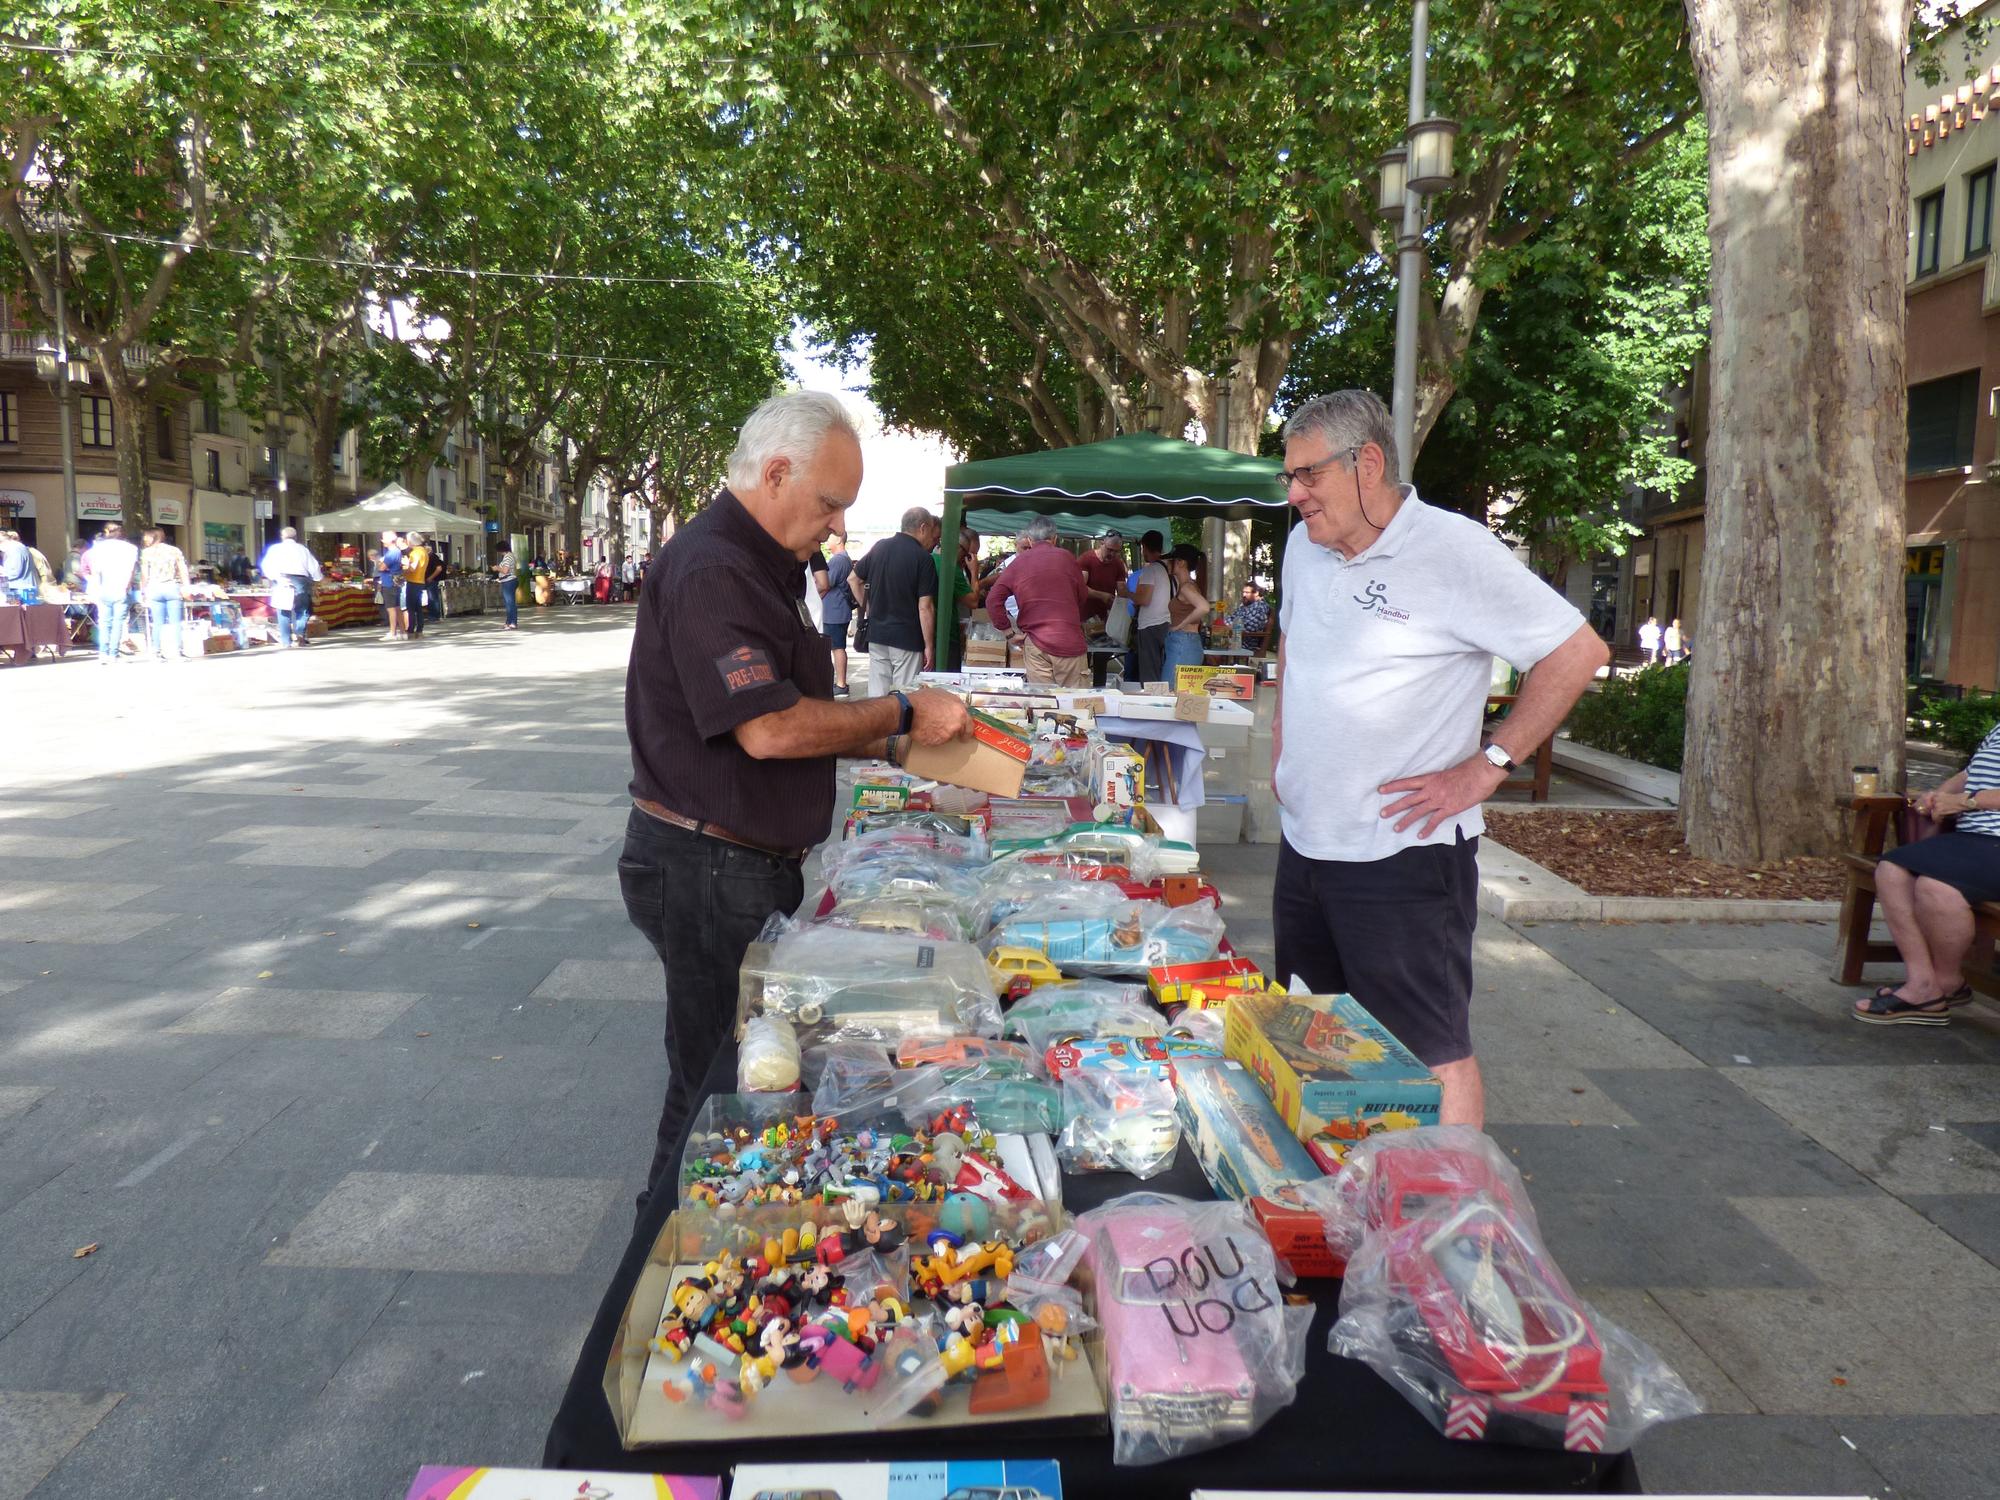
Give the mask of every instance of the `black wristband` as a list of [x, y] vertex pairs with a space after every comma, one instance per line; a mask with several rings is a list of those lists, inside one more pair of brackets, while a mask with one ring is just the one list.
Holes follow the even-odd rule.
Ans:
[[905, 735], [909, 733], [913, 724], [914, 711], [908, 696], [903, 691], [895, 690], [890, 695], [900, 704], [900, 714], [896, 734]]

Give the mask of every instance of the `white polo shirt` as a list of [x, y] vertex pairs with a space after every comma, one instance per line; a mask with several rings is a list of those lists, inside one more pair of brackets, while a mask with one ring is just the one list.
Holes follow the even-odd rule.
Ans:
[[1281, 613], [1286, 668], [1282, 688], [1282, 754], [1274, 774], [1285, 838], [1299, 853], [1319, 860], [1374, 861], [1421, 843], [1439, 844], [1479, 835], [1485, 826], [1477, 806], [1441, 823], [1428, 839], [1420, 837], [1421, 820], [1400, 834], [1380, 810], [1392, 800], [1378, 790], [1389, 781], [1445, 769], [1478, 751], [1494, 655], [1525, 672], [1584, 625], [1582, 614], [1520, 563], [1502, 541], [1472, 519], [1425, 505], [1407, 485], [1403, 505], [1370, 547], [1350, 560], [1309, 540], [1302, 522], [1292, 529], [1284, 556]]

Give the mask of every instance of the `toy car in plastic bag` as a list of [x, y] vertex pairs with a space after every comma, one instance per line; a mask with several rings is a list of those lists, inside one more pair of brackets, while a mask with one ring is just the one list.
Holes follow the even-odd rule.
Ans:
[[1194, 1201], [1140, 1191], [1080, 1215], [1074, 1227], [1087, 1238], [1108, 1365], [1115, 1462], [1138, 1465], [1171, 1459], [1246, 1437], [1293, 1400], [1304, 1368], [1305, 1341], [1313, 1309], [1284, 1302], [1281, 1271], [1272, 1250], [1240, 1203]]
[[1365, 1362], [1404, 1393], [1447, 1438], [1508, 1441], [1588, 1452], [1623, 1451], [1649, 1426], [1700, 1411], [1686, 1385], [1644, 1343], [1601, 1319], [1573, 1291], [1545, 1247], [1519, 1175], [1491, 1139], [1470, 1127], [1428, 1127], [1376, 1137], [1358, 1144], [1337, 1176], [1306, 1190], [1322, 1209], [1330, 1243], [1349, 1247], [1338, 1320], [1328, 1342], [1333, 1352]]

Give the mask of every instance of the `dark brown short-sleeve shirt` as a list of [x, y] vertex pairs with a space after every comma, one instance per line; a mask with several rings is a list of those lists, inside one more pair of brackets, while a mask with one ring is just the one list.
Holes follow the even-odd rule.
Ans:
[[809, 698], [833, 699], [831, 658], [804, 602], [805, 566], [767, 533], [727, 489], [669, 540], [645, 578], [627, 681], [626, 714], [634, 767], [631, 792], [694, 819], [714, 823], [745, 839], [779, 848], [810, 848], [826, 836], [834, 808], [835, 758], [756, 760], [733, 737], [735, 726]]

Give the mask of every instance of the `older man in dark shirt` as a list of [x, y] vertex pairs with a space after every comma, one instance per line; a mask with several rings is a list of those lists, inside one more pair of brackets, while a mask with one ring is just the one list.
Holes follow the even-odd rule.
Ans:
[[[1058, 543], [1056, 525], [1046, 517], [1036, 517], [1020, 532], [1020, 551], [995, 580], [987, 594], [988, 616], [996, 627], [1009, 631], [1010, 641], [1025, 641], [1026, 682], [1077, 689], [1089, 686], [1087, 646], [1081, 619], [1089, 597], [1085, 581], [1074, 557]], [[1016, 604], [1017, 625], [1011, 627], [1005, 606], [1010, 597]]]
[[836, 756], [863, 753], [899, 761], [908, 743], [941, 744], [966, 732], [969, 716], [960, 700], [932, 688], [836, 703], [831, 661], [804, 602], [805, 563], [841, 524], [861, 485], [862, 456], [855, 428], [837, 398], [819, 392], [772, 397], [751, 413], [730, 459], [727, 488], [670, 540], [645, 578], [625, 692], [634, 802], [617, 871], [628, 916], [658, 952], [666, 973], [668, 1081], [647, 1191], [671, 1191], [683, 1133], [701, 1080], [733, 1026], [742, 955], [771, 914], [794, 912], [803, 897], [802, 859], [827, 835], [833, 817]]

